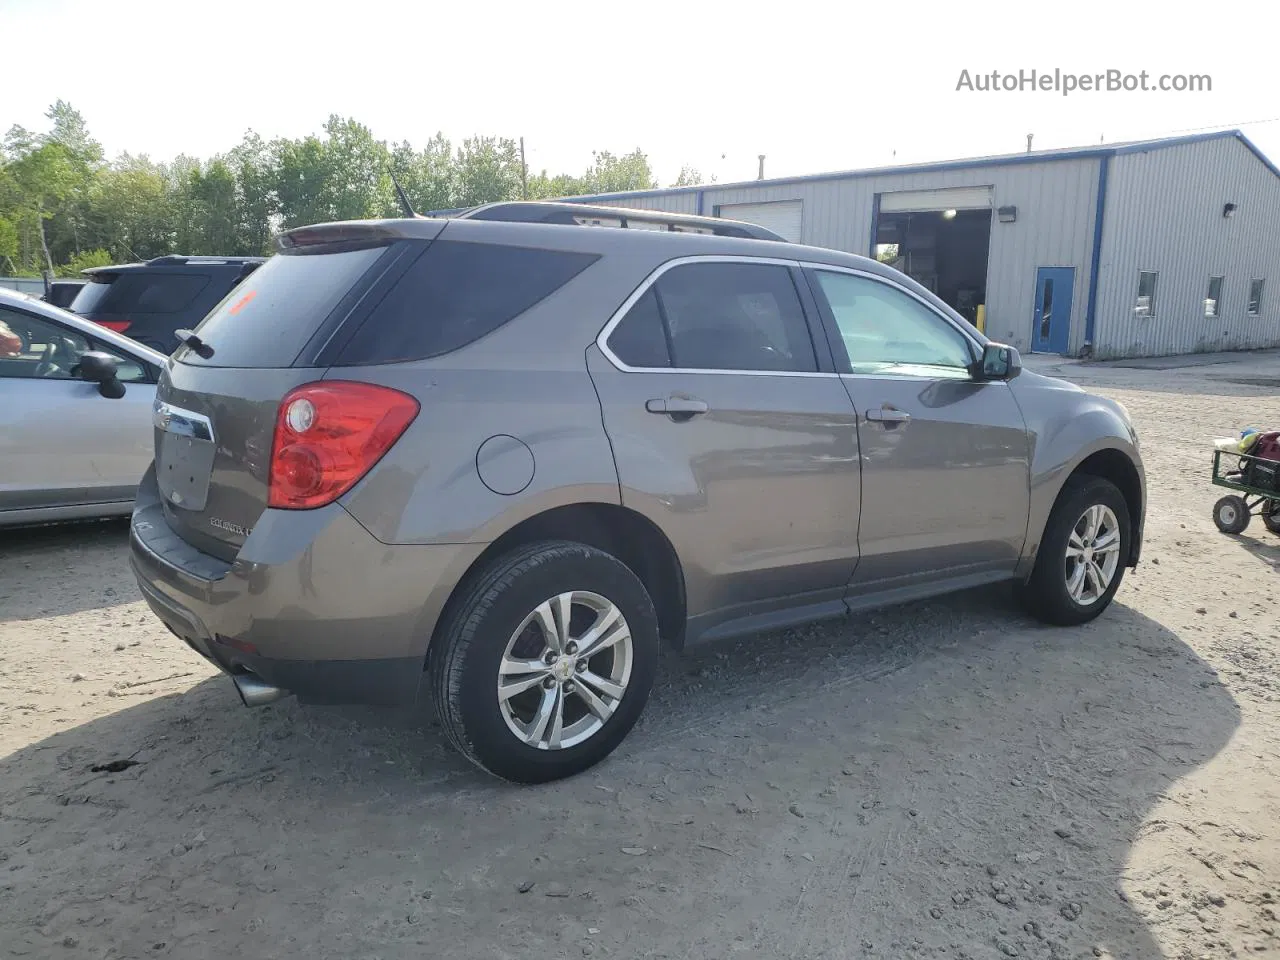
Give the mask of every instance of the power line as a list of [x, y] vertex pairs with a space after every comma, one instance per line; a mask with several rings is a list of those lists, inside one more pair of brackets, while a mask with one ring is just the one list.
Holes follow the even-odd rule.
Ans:
[[1280, 122], [1280, 117], [1266, 119], [1246, 121], [1242, 122], [1218, 124], [1195, 128], [1188, 128], [1170, 131], [1168, 133], [1189, 133], [1229, 128], [1234, 128], [1271, 123]]

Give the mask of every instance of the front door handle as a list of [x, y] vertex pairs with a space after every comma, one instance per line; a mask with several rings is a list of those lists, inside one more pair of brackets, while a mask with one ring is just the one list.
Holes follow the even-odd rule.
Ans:
[[708, 413], [709, 405], [704, 401], [692, 398], [671, 396], [666, 398], [656, 398], [646, 401], [645, 408], [650, 413], [667, 415], [674, 420], [686, 420], [698, 415]]
[[865, 415], [867, 420], [888, 423], [900, 423], [909, 421], [911, 418], [909, 413], [889, 406], [868, 410]]

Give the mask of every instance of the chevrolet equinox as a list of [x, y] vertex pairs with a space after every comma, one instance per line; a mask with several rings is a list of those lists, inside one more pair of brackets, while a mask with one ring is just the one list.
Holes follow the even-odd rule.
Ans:
[[131, 527], [131, 560], [147, 602], [171, 631], [231, 676], [245, 704], [296, 694], [304, 702], [392, 704], [431, 699], [452, 745], [481, 768], [516, 782], [542, 782], [584, 771], [613, 751], [638, 719], [652, 687], [660, 648], [791, 626], [999, 581], [1011, 581], [1031, 614], [1053, 625], [1081, 624], [1101, 614], [1140, 553], [1146, 487], [1137, 438], [1124, 408], [1074, 385], [1022, 370], [1016, 349], [989, 341], [934, 295], [899, 272], [860, 256], [785, 242], [762, 228], [730, 221], [565, 204], [508, 203], [476, 208], [458, 216], [313, 225], [283, 233], [275, 256], [236, 286], [165, 363], [154, 408], [155, 460], [142, 482]]

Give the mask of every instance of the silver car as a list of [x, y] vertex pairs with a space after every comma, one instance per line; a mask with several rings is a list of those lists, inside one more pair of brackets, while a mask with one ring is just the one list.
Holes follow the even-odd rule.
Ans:
[[164, 355], [54, 306], [16, 291], [0, 289], [0, 527], [124, 515], [131, 511], [137, 485], [152, 460], [151, 412]]
[[584, 770], [614, 749], [638, 718], [654, 681], [660, 639], [677, 646], [834, 617], [998, 581], [1012, 582], [1033, 614], [1053, 624], [1081, 624], [1104, 611], [1141, 550], [1146, 485], [1136, 434], [1123, 407], [1076, 386], [1023, 371], [1015, 349], [991, 342], [916, 282], [865, 257], [780, 242], [765, 230], [716, 219], [562, 205], [498, 204], [448, 220], [415, 219], [321, 225], [284, 233], [279, 252], [209, 315], [166, 363], [157, 392], [154, 467], [142, 482], [132, 524], [132, 560], [144, 597], [170, 630], [229, 674], [249, 705], [292, 693], [307, 701], [398, 703], [429, 696], [453, 745], [483, 769], [518, 782], [544, 781]]

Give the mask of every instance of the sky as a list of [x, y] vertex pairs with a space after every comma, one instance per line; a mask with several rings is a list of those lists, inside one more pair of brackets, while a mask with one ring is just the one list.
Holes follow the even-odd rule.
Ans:
[[[422, 144], [438, 130], [456, 142], [475, 133], [524, 138], [531, 171], [582, 173], [595, 150], [644, 150], [664, 186], [688, 163], [721, 183], [755, 178], [760, 153], [769, 177], [1022, 151], [1031, 133], [1035, 149], [1092, 144], [1238, 126], [1271, 158], [1280, 162], [1280, 90], [1275, 43], [1280, 33], [1280, 5], [1271, 0], [1185, 5], [1082, 0], [1062, 4], [983, 2], [856, 3], [647, 1], [633, 4], [548, 0], [532, 3], [371, 0], [361, 4], [276, 0], [157, 3], [62, 0], [0, 0], [4, 79], [0, 81], [0, 131], [16, 123], [43, 130], [47, 106], [60, 97], [79, 109], [110, 157], [125, 150], [163, 161], [184, 153], [204, 158], [233, 147], [250, 127], [266, 138], [317, 133], [331, 112], [360, 120], [380, 139]], [[1203, 92], [1086, 92], [957, 90], [962, 77], [1035, 71], [1044, 74], [1148, 73], [1153, 86], [1161, 75], [1209, 75], [1213, 89]]]

